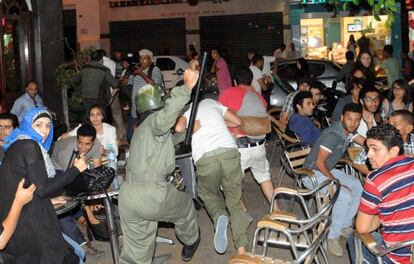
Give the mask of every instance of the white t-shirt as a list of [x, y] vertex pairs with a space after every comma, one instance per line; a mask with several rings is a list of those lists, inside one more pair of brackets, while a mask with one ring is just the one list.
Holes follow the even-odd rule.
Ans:
[[[195, 163], [206, 153], [221, 148], [237, 148], [234, 138], [231, 135], [224, 121], [224, 115], [228, 108], [215, 101], [210, 99], [205, 99], [199, 103], [197, 113], [196, 120], [200, 120], [200, 129], [192, 135], [192, 156]], [[186, 111], [184, 115], [186, 118], [188, 123], [191, 111], [191, 106], [188, 111]]]
[[[361, 119], [360, 124], [357, 130], [357, 133], [362, 136], [366, 138], [367, 136], [368, 126], [364, 119]], [[375, 118], [373, 121], [373, 126], [377, 126], [376, 121], [375, 123]]]
[[263, 78], [263, 73], [257, 66], [253, 65], [252, 65], [249, 67], [253, 74], [253, 78], [251, 86], [252, 85], [254, 87], [255, 91], [261, 94], [261, 88], [259, 83], [258, 80]]

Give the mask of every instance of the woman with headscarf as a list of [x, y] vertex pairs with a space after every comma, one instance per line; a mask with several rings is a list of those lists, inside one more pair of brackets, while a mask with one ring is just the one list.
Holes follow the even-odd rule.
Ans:
[[15, 233], [4, 251], [14, 256], [17, 264], [79, 264], [79, 259], [73, 249], [64, 239], [60, 230], [55, 210], [50, 200], [54, 195], [60, 192], [63, 188], [74, 180], [78, 174], [86, 169], [86, 164], [83, 158], [76, 159], [73, 167], [69, 168], [64, 174], [56, 175], [52, 162], [47, 152], [51, 147], [53, 136], [52, 118], [45, 108], [33, 108], [26, 113], [18, 129], [14, 130], [5, 140], [4, 148], [6, 152], [0, 172], [0, 217], [4, 219], [12, 204], [15, 191], [20, 180], [24, 178], [27, 184], [32, 183], [36, 185], [36, 190], [32, 201], [23, 208]]

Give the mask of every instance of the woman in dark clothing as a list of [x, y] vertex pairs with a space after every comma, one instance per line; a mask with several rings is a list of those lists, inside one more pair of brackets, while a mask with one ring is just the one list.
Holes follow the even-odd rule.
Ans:
[[52, 144], [53, 132], [51, 117], [45, 108], [34, 108], [26, 113], [18, 129], [14, 130], [5, 140], [4, 148], [6, 152], [0, 172], [0, 215], [2, 220], [6, 217], [14, 198], [14, 193], [20, 180], [24, 178], [27, 183], [32, 183], [36, 185], [36, 190], [32, 202], [28, 203], [23, 209], [14, 235], [7, 246], [5, 252], [14, 256], [17, 264], [79, 264], [79, 259], [70, 245], [65, 242], [58, 224], [56, 213], [50, 199], [64, 187], [73, 181], [80, 172], [86, 169], [86, 164], [82, 157], [74, 162], [74, 166], [61, 175], [56, 175], [53, 165], [47, 152]]
[[297, 78], [310, 77], [309, 66], [307, 60], [303, 58], [299, 58], [297, 62]]
[[359, 54], [355, 63], [355, 68], [358, 68], [363, 69], [365, 77], [365, 86], [370, 87], [374, 87], [376, 79], [375, 74], [375, 68], [374, 59], [370, 52], [368, 51], [361, 51]]

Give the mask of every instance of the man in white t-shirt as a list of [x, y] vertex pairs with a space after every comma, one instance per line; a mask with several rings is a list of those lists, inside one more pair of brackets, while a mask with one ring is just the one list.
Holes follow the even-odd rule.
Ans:
[[375, 119], [375, 115], [381, 102], [379, 90], [374, 87], [368, 87], [361, 90], [359, 96], [360, 103], [362, 107], [362, 118], [359, 126], [357, 130], [357, 134], [352, 141], [362, 146], [366, 145], [365, 144], [366, 136], [368, 130], [377, 125]]
[[[118, 94], [119, 89], [114, 89], [110, 87], [112, 97], [111, 100], [112, 101], [110, 105], [112, 116], [116, 130], [117, 136], [118, 138], [122, 143], [126, 143], [126, 132], [124, 124], [120, 105], [119, 98], [119, 92]], [[112, 75], [113, 76], [115, 77], [116, 65], [116, 64], [113, 60], [106, 56], [106, 52], [104, 50], [100, 49], [96, 51], [100, 52], [103, 56], [103, 65], [109, 68]]]
[[264, 63], [264, 59], [262, 55], [257, 54], [253, 56], [252, 61], [252, 65], [249, 67], [253, 74], [252, 86], [254, 87], [255, 91], [261, 94], [262, 91], [266, 91], [271, 87], [272, 83], [272, 77], [269, 75], [264, 73], [263, 70]]
[[[226, 107], [211, 99], [205, 99], [199, 103], [194, 129], [194, 133], [192, 139], [192, 155], [197, 168], [198, 188], [199, 197], [203, 200], [206, 209], [215, 224], [215, 230], [214, 245], [217, 252], [221, 254], [225, 253], [227, 249], [227, 228], [229, 220], [226, 209], [226, 207], [229, 213], [234, 243], [238, 251], [238, 254], [243, 254], [247, 245], [247, 229], [248, 225], [247, 216], [243, 210], [240, 203], [242, 188], [242, 172], [240, 162], [240, 156], [234, 139], [230, 133], [227, 127], [237, 127], [241, 125], [241, 119], [229, 111]], [[176, 127], [176, 132], [183, 132], [187, 126], [191, 110], [188, 110], [178, 121]], [[224, 202], [220, 196], [220, 185], [224, 194]]]

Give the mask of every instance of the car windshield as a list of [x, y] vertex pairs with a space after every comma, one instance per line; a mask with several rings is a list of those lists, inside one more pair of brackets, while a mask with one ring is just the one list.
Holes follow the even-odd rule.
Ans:
[[283, 80], [276, 76], [272, 76], [274, 77], [275, 84], [282, 90], [287, 94], [291, 93], [292, 92], [296, 90], [287, 82], [288, 81]]

